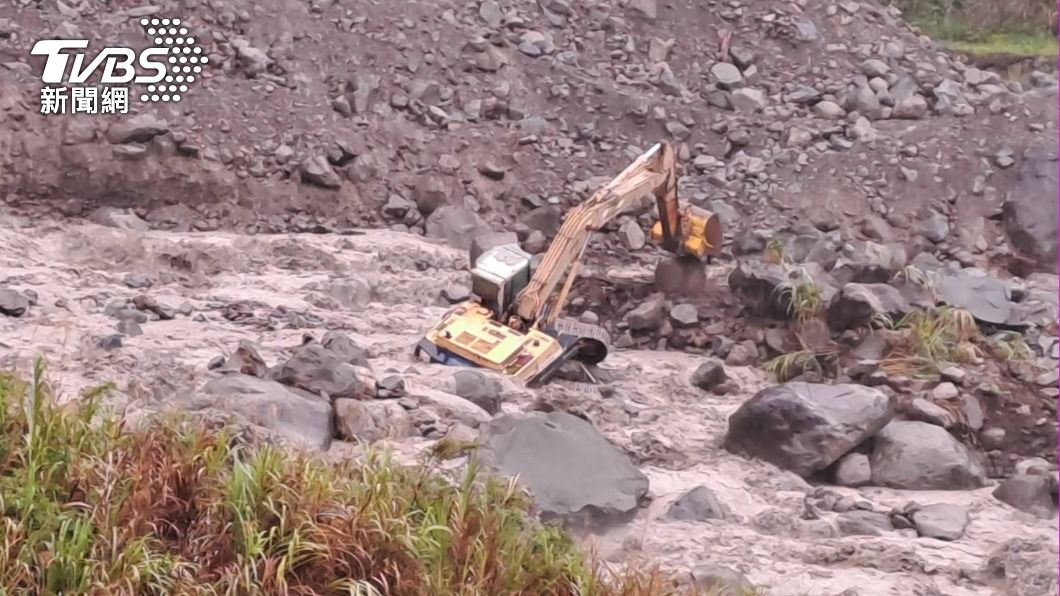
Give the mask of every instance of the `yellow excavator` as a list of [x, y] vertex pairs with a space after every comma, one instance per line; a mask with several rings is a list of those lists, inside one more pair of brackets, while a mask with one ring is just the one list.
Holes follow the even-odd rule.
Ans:
[[669, 143], [660, 141], [592, 196], [568, 212], [561, 227], [535, 271], [531, 271], [532, 256], [514, 244], [498, 246], [483, 252], [472, 266], [471, 299], [449, 310], [438, 324], [429, 330], [416, 346], [415, 355], [426, 354], [431, 362], [460, 366], [479, 367], [501, 372], [530, 388], [545, 384], [570, 360], [596, 365], [606, 357], [610, 341], [605, 329], [560, 317], [581, 264], [581, 259], [593, 233], [624, 212], [638, 205], [649, 192], [655, 195], [659, 217], [650, 231], [650, 240], [675, 255], [700, 259], [716, 255], [722, 247], [722, 230], [718, 215], [691, 205], [681, 208], [678, 202], [675, 154]]

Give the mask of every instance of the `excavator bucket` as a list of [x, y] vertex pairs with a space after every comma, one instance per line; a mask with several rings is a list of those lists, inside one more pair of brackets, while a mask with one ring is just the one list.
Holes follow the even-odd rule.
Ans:
[[[690, 205], [681, 210], [679, 237], [679, 247], [681, 254], [700, 258], [717, 255], [721, 250], [723, 242], [723, 234], [720, 219], [715, 213]], [[661, 221], [656, 221], [652, 227], [650, 237], [653, 243], [661, 243], [664, 239], [664, 233]]]

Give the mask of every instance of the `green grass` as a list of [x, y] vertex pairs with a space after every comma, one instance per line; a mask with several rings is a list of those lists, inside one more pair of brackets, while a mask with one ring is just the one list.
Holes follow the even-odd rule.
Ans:
[[949, 49], [974, 56], [1009, 56], [1055, 58], [1058, 53], [1057, 38], [1051, 35], [1031, 32], [1008, 32], [980, 34], [966, 32], [953, 34], [949, 36], [929, 33], [929, 36], [939, 40]]
[[539, 524], [530, 512], [530, 499], [513, 484], [481, 475], [473, 461], [464, 475], [448, 481], [431, 463], [414, 467], [399, 466], [378, 452], [358, 462], [330, 463], [305, 455], [243, 442], [231, 430], [211, 431], [189, 419], [161, 419], [140, 430], [124, 428], [120, 420], [102, 415], [96, 408], [101, 391], [87, 392], [73, 407], [57, 405], [38, 362], [28, 383], [0, 372], [0, 595], [293, 594], [424, 595], [601, 595], [644, 596], [685, 593], [651, 567], [631, 567], [611, 573], [580, 551], [560, 530]]
[[950, 49], [977, 57], [1003, 56], [1056, 58], [1058, 49], [1055, 31], [1057, 19], [1056, 3], [1048, 0], [892, 0], [903, 11], [906, 19], [920, 28], [925, 35], [937, 40]]

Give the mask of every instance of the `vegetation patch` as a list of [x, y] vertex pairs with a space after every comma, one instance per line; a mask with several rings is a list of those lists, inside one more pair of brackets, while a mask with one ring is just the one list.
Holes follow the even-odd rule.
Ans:
[[383, 454], [373, 453], [365, 461], [333, 463], [271, 447], [241, 443], [230, 430], [213, 431], [188, 419], [158, 420], [142, 430], [124, 429], [120, 420], [97, 415], [99, 392], [86, 393], [74, 408], [56, 405], [39, 362], [29, 383], [0, 372], [0, 501], [3, 507], [0, 550], [0, 594], [282, 594], [435, 595], [530, 594], [631, 596], [681, 593], [676, 584], [651, 568], [633, 568], [613, 573], [588, 558], [559, 529], [539, 524], [530, 512], [530, 499], [513, 484], [482, 476], [472, 461], [463, 477], [451, 482], [429, 465], [410, 467], [396, 465]]

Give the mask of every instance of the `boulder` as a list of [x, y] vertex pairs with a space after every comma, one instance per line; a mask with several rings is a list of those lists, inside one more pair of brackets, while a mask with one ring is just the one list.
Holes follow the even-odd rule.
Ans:
[[984, 468], [978, 457], [943, 428], [920, 421], [903, 421], [893, 420], [876, 435], [871, 459], [872, 477], [874, 485], [907, 490], [960, 490], [982, 488], [987, 482]]
[[717, 359], [711, 358], [699, 365], [695, 371], [691, 375], [690, 382], [694, 386], [707, 391], [710, 391], [728, 380], [728, 375], [722, 362]]
[[1018, 474], [1002, 481], [992, 494], [995, 498], [1019, 510], [1033, 515], [1042, 519], [1054, 519], [1057, 515], [1057, 508], [1056, 487], [1053, 479], [1045, 476]]
[[871, 469], [869, 459], [865, 454], [852, 452], [847, 454], [840, 459], [836, 465], [835, 470], [835, 481], [838, 485], [850, 487], [859, 487], [871, 484]]
[[1043, 271], [1056, 272], [1057, 254], [1057, 233], [1058, 223], [1055, 199], [1057, 195], [1057, 157], [1055, 146], [1036, 147], [1026, 152], [1018, 171], [1015, 183], [1008, 188], [1002, 214], [1005, 230], [1010, 241], [1015, 248], [1036, 260]]
[[830, 385], [799, 382], [791, 382], [762, 390], [743, 404], [730, 418], [724, 446], [730, 451], [756, 457], [805, 477], [828, 467], [887, 424], [894, 416], [894, 406], [889, 397], [877, 389], [853, 384]]
[[913, 513], [912, 520], [920, 536], [947, 541], [957, 540], [962, 537], [969, 523], [969, 515], [965, 508], [952, 504], [940, 503], [926, 506]]
[[703, 521], [713, 519], [723, 519], [727, 514], [727, 510], [724, 505], [720, 503], [716, 496], [708, 487], [700, 485], [688, 491], [675, 500], [670, 506], [665, 515], [666, 519], [677, 521]]
[[369, 443], [384, 439], [401, 439], [414, 435], [415, 430], [408, 412], [394, 401], [365, 401], [350, 399], [339, 399], [334, 402], [336, 429], [340, 438], [350, 441], [360, 440]]
[[875, 318], [885, 316], [896, 322], [912, 310], [912, 306], [907, 302], [899, 290], [887, 284], [871, 284], [849, 283], [834, 298], [829, 306], [827, 316], [829, 325], [833, 330], [840, 331], [868, 326]]
[[473, 211], [463, 206], [453, 205], [444, 205], [432, 212], [425, 222], [426, 236], [433, 238], [443, 240], [451, 247], [463, 250], [470, 250], [472, 239], [477, 235], [491, 231], [488, 225]]
[[837, 292], [836, 285], [830, 275], [817, 263], [810, 262], [793, 269], [762, 261], [741, 259], [730, 274], [728, 280], [729, 287], [751, 305], [759, 314], [780, 318], [789, 318], [790, 300], [782, 289], [783, 284], [788, 283], [795, 284], [812, 283], [820, 292], [822, 304], [828, 304]]
[[212, 408], [236, 414], [252, 423], [270, 430], [298, 444], [314, 449], [327, 450], [332, 437], [332, 406], [327, 400], [271, 380], [240, 374], [229, 374], [214, 379], [205, 384], [200, 393], [192, 397], [188, 409], [197, 410]]
[[290, 359], [275, 369], [273, 379], [288, 386], [295, 387], [322, 396], [326, 395], [332, 399], [374, 399], [376, 395], [376, 384], [374, 376], [370, 370], [352, 365], [345, 361], [343, 356], [320, 345], [308, 344], [297, 349]]
[[371, 368], [368, 358], [368, 352], [363, 348], [359, 346], [351, 339], [347, 336], [335, 331], [327, 331], [321, 341], [321, 346], [339, 358], [343, 362], [353, 366], [367, 369]]
[[504, 476], [518, 475], [521, 482], [533, 495], [537, 506], [546, 518], [560, 518], [569, 523], [587, 523], [598, 526], [632, 517], [648, 493], [649, 481], [624, 453], [610, 443], [589, 423], [573, 415], [557, 411], [545, 415], [503, 416], [489, 423], [484, 430], [486, 438], [482, 453], [484, 461]]
[[0, 315], [11, 317], [21, 317], [28, 311], [31, 305], [30, 300], [21, 293], [11, 289], [0, 288]]
[[975, 319], [983, 323], [1005, 326], [1025, 326], [1025, 316], [1017, 304], [1012, 301], [1012, 293], [1007, 283], [992, 277], [979, 269], [968, 268], [957, 273], [943, 274], [936, 284], [936, 292], [939, 300], [953, 307], [968, 311]]
[[497, 414], [500, 410], [503, 399], [501, 394], [503, 387], [498, 380], [479, 371], [473, 370], [461, 370], [454, 373], [455, 394], [477, 405], [491, 415]]

